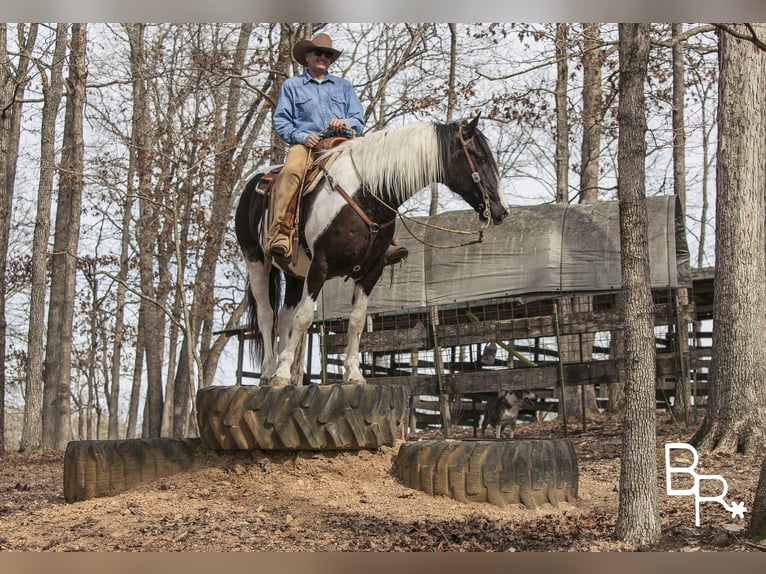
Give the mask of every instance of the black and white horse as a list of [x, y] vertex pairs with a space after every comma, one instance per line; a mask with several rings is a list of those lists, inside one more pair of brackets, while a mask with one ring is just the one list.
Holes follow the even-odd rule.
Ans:
[[[247, 264], [249, 280], [250, 320], [260, 361], [262, 384], [289, 385], [291, 367], [297, 350], [314, 317], [315, 303], [325, 282], [332, 277], [350, 277], [354, 282], [343, 379], [347, 383], [364, 383], [358, 357], [360, 335], [364, 327], [368, 299], [384, 268], [384, 254], [393, 237], [397, 208], [413, 195], [433, 183], [443, 183], [477, 211], [482, 222], [500, 224], [507, 215], [508, 206], [501, 191], [498, 168], [485, 136], [477, 128], [478, 116], [469, 123], [418, 123], [384, 129], [348, 141], [322, 154], [323, 175], [315, 190], [303, 198], [300, 216], [298, 261], [282, 270], [264, 256], [266, 203], [256, 188], [260, 174], [248, 182], [240, 198], [235, 217], [236, 234]], [[280, 306], [282, 277], [285, 286], [284, 300]]]

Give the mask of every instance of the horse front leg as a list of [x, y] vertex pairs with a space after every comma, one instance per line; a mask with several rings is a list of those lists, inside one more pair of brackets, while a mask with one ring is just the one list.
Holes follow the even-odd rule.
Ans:
[[[314, 311], [316, 299], [307, 293], [305, 289], [303, 295], [295, 308], [286, 344], [283, 349], [279, 352], [276, 371], [269, 382], [273, 386], [285, 386], [291, 383], [291, 367], [295, 359], [296, 353], [305, 335], [312, 323], [314, 316]], [[296, 385], [301, 381], [295, 381]]]
[[345, 351], [346, 357], [344, 363], [344, 372], [343, 379], [344, 383], [357, 384], [362, 384], [366, 382], [361, 372], [359, 360], [359, 347], [361, 334], [365, 326], [368, 301], [368, 296], [361, 284], [355, 284], [352, 302], [352, 309], [348, 324], [347, 339], [347, 345]]

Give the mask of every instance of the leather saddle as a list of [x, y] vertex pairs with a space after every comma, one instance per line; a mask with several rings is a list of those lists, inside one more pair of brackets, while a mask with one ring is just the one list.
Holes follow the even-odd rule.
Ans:
[[[322, 177], [322, 152], [333, 148], [348, 140], [348, 137], [338, 136], [333, 136], [321, 139], [314, 149], [315, 157], [304, 176], [302, 186], [291, 198], [281, 226], [281, 232], [287, 235], [292, 243], [295, 232], [299, 224], [299, 200], [313, 191]], [[256, 191], [264, 195], [264, 200], [268, 206], [270, 195], [274, 187], [277, 178], [283, 167], [283, 163], [272, 167], [264, 173], [256, 186]]]
[[[335, 136], [321, 139], [314, 149], [318, 157], [313, 161], [304, 177], [304, 184], [300, 190], [300, 194], [296, 194], [290, 204], [297, 199], [297, 195], [304, 196], [310, 193], [315, 188], [321, 168], [320, 169], [321, 162], [320, 161], [322, 152], [331, 149], [348, 140], [349, 138], [341, 136]], [[264, 195], [268, 196], [272, 189], [277, 176], [283, 168], [283, 164], [279, 164], [270, 167], [268, 171], [264, 173], [256, 186], [256, 191]]]

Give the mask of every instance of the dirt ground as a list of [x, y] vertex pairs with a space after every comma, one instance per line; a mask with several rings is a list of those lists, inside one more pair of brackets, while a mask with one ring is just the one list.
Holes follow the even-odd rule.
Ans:
[[[68, 504], [63, 499], [63, 453], [0, 457], [0, 551], [552, 551], [635, 551], [613, 537], [617, 514], [620, 464], [621, 420], [602, 416], [589, 422], [585, 433], [579, 424], [570, 424], [568, 435], [575, 447], [580, 471], [579, 500], [554, 507], [547, 505], [531, 511], [520, 505], [501, 509], [486, 503], [461, 503], [445, 497], [436, 497], [402, 486], [392, 470], [397, 447], [368, 451], [272, 453], [258, 451], [223, 454], [204, 452], [192, 469], [115, 496]], [[766, 541], [747, 540], [738, 529], [745, 526], [750, 515], [735, 519], [718, 503], [702, 503], [701, 527], [695, 529], [693, 497], [670, 497], [665, 494], [664, 443], [688, 441], [693, 431], [677, 427], [664, 412], [658, 412], [657, 455], [663, 539], [655, 551], [729, 551], [756, 552], [766, 550]], [[762, 461], [740, 457], [722, 457], [701, 453], [697, 473], [720, 474], [729, 482], [728, 502], [743, 501], [750, 511]], [[517, 438], [562, 438], [561, 422], [528, 422], [517, 427]], [[449, 438], [472, 437], [472, 429], [455, 428]], [[442, 437], [440, 430], [410, 436], [408, 440]]]

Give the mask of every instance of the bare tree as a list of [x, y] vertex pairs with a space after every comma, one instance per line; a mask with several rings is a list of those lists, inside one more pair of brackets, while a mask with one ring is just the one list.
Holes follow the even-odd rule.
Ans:
[[[719, 32], [719, 84], [716, 222], [716, 265], [713, 318], [714, 323], [712, 360], [710, 368], [707, 412], [702, 427], [691, 440], [700, 449], [716, 452], [753, 454], [762, 452], [766, 438], [766, 388], [763, 384], [766, 367], [761, 341], [766, 323], [766, 249], [764, 190], [766, 186], [766, 165], [760, 152], [766, 133], [766, 108], [762, 105], [766, 89], [766, 53], [754, 47], [751, 42], [738, 36], [747, 37], [749, 26], [733, 25]], [[758, 24], [749, 28], [766, 38], [766, 25]]]
[[[684, 118], [685, 102], [685, 82], [684, 45], [680, 38], [683, 31], [683, 24], [672, 24], [672, 36], [674, 40], [672, 51], [673, 81], [672, 108], [673, 138], [673, 170], [674, 192], [681, 202], [682, 210], [686, 214], [686, 164], [685, 160], [686, 146], [686, 130]], [[692, 420], [691, 389], [688, 369], [686, 368], [689, 346], [686, 324], [679, 321], [676, 331], [677, 350], [683, 366], [676, 381], [675, 400], [673, 408], [675, 416], [687, 426]], [[688, 302], [688, 293], [686, 289], [680, 289], [677, 294], [679, 305], [683, 308]]]
[[556, 203], [569, 204], [569, 182], [568, 178], [569, 168], [569, 125], [567, 92], [568, 88], [568, 32], [569, 24], [559, 23], [556, 27], [555, 49], [556, 55], [557, 75], [555, 91], [556, 115], [556, 143], [555, 158], [556, 180]]
[[601, 140], [601, 118], [603, 114], [602, 103], [601, 74], [604, 57], [598, 23], [585, 23], [583, 27], [583, 40], [582, 44], [583, 56], [583, 102], [582, 113], [583, 133], [581, 145], [580, 198], [580, 203], [591, 203], [598, 200], [599, 180], [599, 160]]
[[11, 224], [11, 215], [20, 142], [21, 120], [25, 88], [29, 80], [28, 73], [31, 52], [35, 44], [37, 33], [37, 24], [31, 24], [28, 30], [23, 24], [17, 25], [19, 54], [15, 67], [11, 61], [7, 48], [7, 24], [0, 24], [0, 455], [5, 452], [4, 422], [5, 418], [6, 352], [6, 266]]
[[72, 24], [71, 31], [69, 69], [66, 85], [67, 92], [61, 161], [59, 172], [59, 190], [52, 261], [51, 282], [52, 287], [49, 307], [44, 378], [43, 409], [43, 447], [63, 450], [71, 437], [70, 404], [72, 343], [76, 269], [75, 263], [79, 239], [83, 181], [83, 109], [85, 102], [86, 65], [85, 61], [87, 28], [85, 24]]
[[55, 172], [55, 143], [56, 123], [63, 90], [63, 64], [66, 55], [68, 24], [57, 24], [55, 46], [50, 65], [49, 81], [41, 63], [37, 65], [43, 85], [43, 109], [42, 113], [40, 178], [38, 186], [38, 200], [32, 250], [31, 283], [28, 336], [28, 364], [25, 380], [25, 408], [20, 450], [39, 449], [42, 445], [42, 434], [44, 337], [45, 329], [44, 318], [47, 272], [48, 243], [50, 232], [53, 183]]
[[[457, 48], [457, 41], [458, 37], [457, 28], [455, 23], [448, 23], [450, 35], [449, 66], [447, 89], [447, 102], [445, 123], [452, 122], [457, 97], [456, 90], [456, 68], [458, 51]], [[439, 188], [437, 184], [432, 184], [430, 190], [430, 195], [429, 216], [433, 216], [438, 213], [439, 203]]]
[[[598, 24], [583, 24], [583, 49], [582, 124], [581, 165], [579, 191], [580, 203], [598, 201], [600, 123], [602, 114], [601, 93], [601, 68], [603, 56], [601, 50]], [[594, 385], [565, 386], [562, 406], [568, 413], [585, 413], [585, 416], [598, 412]], [[584, 333], [580, 335], [560, 336], [560, 361], [565, 362], [577, 362], [590, 361], [595, 333]], [[591, 312], [593, 307], [592, 297], [583, 296], [561, 298], [560, 310], [563, 316]], [[557, 25], [557, 61], [560, 68], [563, 58], [559, 54], [559, 43], [566, 39], [559, 37], [559, 29]], [[557, 198], [568, 191], [562, 190], [558, 179], [561, 166], [557, 166]], [[568, 143], [559, 141], [561, 134], [557, 129], [557, 148]], [[560, 90], [557, 79], [557, 99]], [[563, 73], [559, 67], [558, 78]], [[557, 118], [561, 113], [557, 107]], [[562, 121], [557, 119], [557, 127]]]
[[130, 45], [130, 61], [133, 92], [133, 117], [131, 143], [135, 150], [135, 163], [136, 185], [139, 213], [136, 228], [138, 251], [141, 299], [139, 312], [144, 345], [143, 352], [146, 363], [147, 395], [144, 406], [142, 437], [160, 437], [163, 405], [162, 380], [164, 342], [164, 323], [162, 311], [158, 305], [158, 295], [154, 280], [154, 250], [159, 233], [160, 203], [152, 188], [152, 162], [151, 153], [155, 142], [154, 131], [150, 129], [152, 120], [149, 116], [147, 77], [145, 73], [146, 47], [145, 33], [146, 24], [128, 24], [126, 28]]
[[621, 263], [625, 326], [625, 391], [626, 399], [621, 464], [618, 519], [615, 533], [619, 538], [637, 546], [656, 544], [659, 539], [661, 529], [657, 491], [655, 377], [654, 309], [649, 279], [648, 244], [648, 222], [645, 193], [646, 131], [646, 109], [644, 88], [649, 56], [648, 26], [644, 24], [619, 24], [619, 100], [618, 185], [621, 241]]

